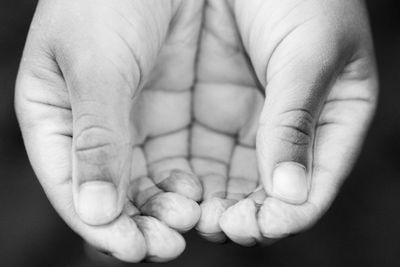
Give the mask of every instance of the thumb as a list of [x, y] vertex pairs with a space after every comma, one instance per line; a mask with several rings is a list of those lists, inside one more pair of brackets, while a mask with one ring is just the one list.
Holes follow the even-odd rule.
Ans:
[[[257, 215], [261, 232], [266, 237], [277, 238], [306, 229], [316, 222], [331, 203], [342, 182], [349, 172], [359, 150], [374, 109], [376, 98], [376, 72], [374, 64], [368, 21], [363, 3], [354, 1], [342, 1], [338, 3], [334, 1], [304, 1], [300, 4], [294, 3], [254, 0], [258, 5], [242, 1], [234, 1], [234, 8], [243, 40], [258, 78], [266, 86], [266, 98], [260, 121], [257, 137], [258, 163], [263, 184], [270, 197], [266, 198]], [[338, 14], [346, 14], [339, 19]]]
[[[123, 25], [117, 25], [120, 33], [105, 30], [95, 25], [90, 25], [82, 30], [76, 28], [66, 42], [58, 42], [56, 52], [56, 57], [66, 81], [70, 97], [73, 119], [72, 172], [73, 194], [75, 209], [82, 220], [87, 223], [95, 225], [108, 223], [117, 217], [121, 213], [126, 196], [125, 192], [131, 171], [132, 146], [138, 145], [142, 138], [132, 125], [131, 117], [134, 100], [143, 77], [152, 64], [159, 48], [155, 45], [147, 45], [148, 43], [161, 45], [167, 30], [167, 16], [161, 16], [159, 25], [154, 25], [159, 31], [150, 31], [155, 34], [145, 35], [143, 31], [152, 25], [147, 22], [139, 20], [131, 23], [137, 27], [128, 31]], [[146, 27], [141, 27], [141, 23], [146, 23]]]
[[134, 143], [134, 137], [129, 125], [129, 117], [133, 93], [126, 82], [120, 79], [111, 66], [102, 62], [94, 63], [99, 60], [95, 57], [88, 62], [83, 63], [75, 73], [69, 73], [66, 78], [70, 93], [73, 118], [72, 174], [74, 203], [77, 212], [83, 221], [89, 224], [103, 224], [109, 222], [119, 215], [122, 209], [125, 193], [126, 183], [129, 179], [132, 147]]
[[333, 52], [326, 48], [318, 48], [311, 51], [302, 51], [288, 64], [276, 71], [277, 62], [286, 60], [285, 58], [290, 52], [277, 50], [271, 59], [267, 75], [266, 98], [260, 121], [257, 137], [257, 148], [258, 158], [262, 180], [266, 190], [271, 196], [292, 204], [301, 204], [307, 200], [310, 185], [313, 156], [312, 154], [316, 124], [319, 116], [320, 111], [335, 75], [335, 68], [338, 63], [338, 59]]
[[[300, 8], [296, 5], [290, 9], [291, 5], [287, 3], [258, 0], [254, 2], [234, 1], [233, 8], [237, 20], [238, 28], [243, 40], [243, 44], [248, 54], [260, 83], [265, 86], [266, 96], [263, 110], [260, 118], [256, 144], [258, 163], [261, 177], [267, 193], [272, 196], [292, 204], [301, 204], [307, 200], [310, 182], [312, 161], [312, 150], [316, 124], [321, 109], [340, 66], [343, 62], [348, 53], [346, 43], [338, 37], [337, 30], [332, 25], [330, 19], [321, 20], [317, 17], [307, 20], [300, 11], [305, 7]], [[316, 15], [324, 6], [314, 1], [308, 6]]]
[[266, 98], [260, 120], [256, 146], [258, 157], [258, 163], [262, 181], [268, 194], [289, 203], [300, 204], [307, 200], [311, 174], [312, 156], [312, 149], [316, 125], [320, 111], [340, 66], [349, 53], [347, 41], [339, 36], [337, 28], [332, 27], [334, 21], [330, 18], [320, 19], [320, 15], [307, 20], [308, 16], [303, 16], [302, 10], [305, 6], [313, 10], [312, 14], [318, 14], [324, 11], [324, 5], [317, 1], [307, 2], [301, 9], [297, 4], [292, 6], [287, 3], [260, 0], [250, 4], [244, 1], [234, 1], [233, 9], [236, 15], [238, 27], [242, 37], [244, 46], [248, 53], [257, 76], [262, 85], [266, 87]]

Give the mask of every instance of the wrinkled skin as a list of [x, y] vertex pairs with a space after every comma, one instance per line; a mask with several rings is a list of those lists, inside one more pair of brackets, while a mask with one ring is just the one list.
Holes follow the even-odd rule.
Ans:
[[176, 257], [184, 250], [185, 242], [179, 233], [196, 226], [201, 235], [212, 241], [221, 241], [227, 236], [233, 241], [246, 246], [282, 237], [309, 228], [329, 206], [356, 157], [375, 107], [377, 88], [377, 79], [367, 18], [361, 1], [308, 0], [290, 1], [257, 0], [245, 1], [222, 0], [148, 1], [41, 0], [28, 37], [18, 78], [16, 93], [16, 110], [31, 163], [50, 201], [66, 222], [89, 243], [125, 261], [136, 262], [146, 258], [152, 261], [165, 261]]

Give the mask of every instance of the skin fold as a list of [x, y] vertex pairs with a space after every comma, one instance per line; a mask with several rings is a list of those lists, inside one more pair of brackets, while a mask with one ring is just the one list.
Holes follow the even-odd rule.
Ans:
[[16, 111], [31, 164], [51, 203], [69, 226], [93, 246], [124, 261], [167, 261], [176, 257], [185, 249], [185, 242], [180, 233], [196, 227], [200, 234], [211, 241], [221, 242], [228, 236], [232, 241], [247, 246], [271, 241], [306, 229], [315, 223], [329, 206], [354, 163], [375, 109], [377, 94], [377, 76], [368, 21], [363, 1], [354, 0], [235, 0], [186, 0], [182, 1], [134, 0], [40, 0], [33, 20], [22, 59], [16, 87], [15, 102]]

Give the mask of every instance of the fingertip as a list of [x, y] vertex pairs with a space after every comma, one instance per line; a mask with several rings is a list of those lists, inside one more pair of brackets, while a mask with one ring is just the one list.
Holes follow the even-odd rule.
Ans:
[[272, 198], [267, 198], [264, 202], [259, 211], [258, 218], [258, 224], [260, 228], [262, 235], [268, 238], [273, 238], [275, 239], [282, 238], [290, 234], [290, 230], [284, 210], [281, 206], [278, 201]]
[[259, 229], [256, 216], [257, 214], [257, 209], [256, 205], [254, 201], [250, 199], [243, 199], [237, 203], [226, 210], [222, 215], [219, 221], [219, 225], [226, 235], [233, 241], [241, 245], [246, 246], [251, 246], [255, 245], [258, 241], [262, 239]]
[[155, 218], [148, 216], [135, 216], [133, 219], [138, 225], [145, 239], [147, 250], [147, 254], [146, 259], [150, 261], [157, 262], [164, 262], [169, 261], [179, 256], [184, 250], [186, 245], [185, 241], [182, 236], [175, 231], [171, 229], [166, 225]]
[[226, 238], [225, 234], [223, 234], [222, 230], [219, 224], [220, 217], [229, 206], [233, 205], [234, 201], [215, 197], [210, 199], [205, 200], [200, 204], [201, 212], [201, 216], [196, 226], [196, 228], [200, 235], [206, 239], [212, 242], [224, 242]]
[[141, 210], [144, 214], [156, 217], [157, 218], [172, 228], [177, 230], [183, 232], [190, 230], [198, 221], [200, 217], [201, 211], [199, 205], [194, 201], [178, 194], [170, 192], [161, 193], [154, 196], [141, 207]]
[[318, 217], [320, 213], [309, 202], [302, 205], [292, 205], [275, 198], [269, 197], [264, 202], [260, 209], [258, 216], [258, 223], [263, 236], [274, 239], [283, 238], [289, 235], [303, 231], [311, 227]]
[[144, 236], [133, 219], [127, 216], [123, 215], [112, 223], [105, 226], [100, 226], [95, 228], [91, 228], [90, 239], [95, 242], [89, 242], [102, 251], [107, 253], [120, 260], [126, 262], [136, 263], [141, 261], [145, 258], [147, 251], [146, 241]]

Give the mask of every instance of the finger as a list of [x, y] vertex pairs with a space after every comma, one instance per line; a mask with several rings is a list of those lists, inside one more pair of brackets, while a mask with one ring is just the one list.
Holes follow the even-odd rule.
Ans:
[[[343, 5], [334, 5], [330, 8], [340, 8], [340, 12], [349, 9], [360, 15], [338, 20], [336, 16], [329, 16], [337, 12], [320, 12], [323, 16], [315, 14], [300, 15], [307, 7], [319, 12], [327, 7], [317, 2], [305, 2], [299, 9], [296, 2], [291, 5], [278, 5], [274, 8], [277, 3], [259, 1], [253, 5], [240, 1], [235, 1], [233, 7], [244, 43], [260, 80], [266, 87], [267, 98], [260, 121], [257, 143], [260, 170], [267, 193], [272, 196], [266, 199], [259, 213], [259, 225], [264, 236], [279, 237], [305, 229], [313, 224], [331, 203], [340, 183], [349, 171], [371, 115], [371, 104], [366, 109], [356, 105], [357, 112], [348, 110], [340, 115], [350, 120], [346, 124], [329, 121], [331, 129], [323, 135], [319, 131], [320, 121], [325, 111], [324, 103], [328, 95], [335, 95], [338, 89], [342, 87], [340, 100], [348, 100], [350, 96], [342, 93], [355, 93], [350, 99], [357, 99], [362, 103], [372, 103], [371, 87], [376, 79], [372, 54], [372, 48], [366, 16], [361, 2], [347, 2]], [[350, 86], [335, 85], [346, 76]], [[266, 13], [269, 8], [275, 10], [271, 17], [256, 15]], [[360, 25], [366, 30], [358, 34]], [[357, 113], [361, 110], [365, 113], [361, 116]], [[344, 25], [358, 25], [353, 28]], [[336, 108], [335, 113], [342, 113]], [[284, 20], [287, 23], [276, 23]], [[354, 35], [348, 33], [354, 30]], [[359, 84], [364, 84], [357, 90]]]
[[[152, 216], [160, 220], [176, 230], [183, 232], [187, 231], [193, 227], [197, 222], [200, 216], [200, 209], [197, 203], [179, 194], [173, 193], [166, 193], [157, 187], [149, 177], [140, 177], [132, 182], [129, 187], [128, 192], [129, 198], [134, 206], [139, 208], [137, 211], [147, 215]], [[135, 214], [136, 210], [133, 211]]]
[[[175, 192], [194, 200], [197, 201], [201, 199], [202, 190], [200, 182], [195, 174], [193, 173], [187, 160], [188, 156], [189, 131], [185, 125], [185, 128], [148, 139], [145, 144], [145, 148], [147, 159], [152, 177], [157, 186], [168, 192]], [[191, 114], [188, 110], [187, 114]]]
[[[46, 102], [39, 102], [37, 93], [49, 89], [47, 84], [26, 73], [21, 69], [16, 92], [17, 110], [28, 153], [35, 171], [50, 201], [69, 226], [91, 244], [102, 251], [106, 251], [121, 260], [133, 262], [137, 262], [143, 259], [146, 253], [146, 245], [143, 235], [132, 220], [124, 214], [107, 226], [92, 227], [82, 222], [73, 207], [72, 190], [70, 181], [71, 167], [71, 151], [72, 141], [70, 135], [72, 135], [72, 125], [68, 122], [71, 117], [70, 111], [62, 106], [54, 96], [50, 94]], [[39, 124], [29, 124], [39, 118], [43, 119]], [[62, 84], [62, 81], [55, 77], [54, 82]], [[47, 102], [53, 105], [42, 104]]]
[[249, 195], [244, 199], [241, 200], [237, 203], [227, 209], [222, 215], [219, 221], [220, 226], [224, 233], [234, 242], [244, 246], [252, 246], [258, 243], [258, 244], [269, 245], [276, 241], [273, 239], [264, 237], [261, 233], [258, 223], [258, 218], [259, 210], [267, 196], [262, 184]]
[[150, 215], [157, 218], [165, 223], [172, 228], [177, 230], [183, 232], [190, 230], [198, 221], [200, 217], [201, 210], [198, 204], [192, 200], [185, 197], [179, 194], [170, 192], [162, 193], [156, 195], [147, 201], [140, 209], [144, 214]]
[[127, 192], [128, 198], [136, 209], [131, 207], [126, 207], [133, 211], [128, 214], [140, 212], [157, 218], [171, 227], [180, 231], [186, 231], [192, 228], [198, 220], [200, 216], [200, 209], [197, 203], [190, 199], [176, 193], [168, 192], [166, 193], [162, 190], [147, 176], [146, 167], [146, 160], [142, 149], [137, 148], [133, 150], [133, 160], [132, 165], [135, 166], [134, 171], [132, 171], [130, 183]]
[[138, 148], [133, 150], [133, 157], [132, 165], [135, 167], [131, 174], [131, 178], [127, 192], [127, 196], [129, 200], [133, 205], [125, 205], [125, 211], [132, 216], [140, 212], [157, 218], [171, 227], [180, 231], [186, 231], [193, 227], [200, 217], [200, 209], [197, 203], [177, 193], [166, 193], [162, 190], [147, 176], [146, 167], [146, 160], [142, 149]]
[[[135, 93], [115, 69], [98, 56], [99, 50], [90, 60], [83, 62], [73, 62], [75, 66], [79, 65], [81, 69], [65, 70], [66, 81], [70, 90], [73, 119], [73, 167], [74, 201], [78, 213], [85, 222], [91, 224], [104, 224], [115, 218], [121, 211], [125, 193], [126, 183], [129, 179], [131, 162], [131, 148], [133, 144], [129, 122], [129, 116], [132, 104], [132, 98]], [[138, 81], [134, 81], [135, 87]]]
[[[248, 14], [266, 13], [268, 8], [273, 8], [274, 3], [267, 4], [260, 1], [252, 5], [236, 1], [233, 8], [238, 20], [238, 26], [248, 52], [261, 83], [266, 86], [267, 97], [261, 117], [257, 140], [258, 154], [261, 175], [266, 189], [271, 195], [289, 203], [300, 204], [307, 200], [311, 182], [312, 150], [315, 134], [315, 128], [322, 105], [331, 89], [332, 84], [338, 75], [337, 71], [344, 65], [348, 57], [350, 44], [347, 46], [341, 41], [334, 39], [341, 35], [331, 25], [336, 22], [328, 18], [297, 16], [298, 8], [287, 10], [287, 5], [278, 5], [276, 12], [269, 19], [265, 16], [257, 16], [257, 20], [253, 22]], [[286, 23], [275, 23], [278, 18], [291, 11], [295, 12]], [[318, 10], [322, 7], [315, 5], [313, 9]], [[303, 38], [312, 32], [311, 38]], [[273, 25], [279, 26], [274, 32]], [[305, 3], [302, 8], [309, 4]]]
[[[275, 76], [269, 81], [267, 89], [269, 97], [265, 104], [261, 118], [257, 140], [258, 144], [258, 153], [261, 175], [267, 191], [273, 196], [292, 204], [301, 204], [307, 200], [311, 181], [312, 151], [315, 134], [315, 129], [320, 109], [329, 90], [335, 64], [332, 59], [309, 60], [311, 54], [304, 53], [289, 67]], [[324, 53], [320, 49], [317, 53]], [[284, 76], [286, 80], [282, 80]]]
[[220, 198], [216, 197], [204, 199], [200, 206], [201, 208], [201, 216], [197, 224], [196, 228], [201, 236], [210, 241], [215, 242], [224, 242], [226, 238], [224, 233], [223, 233], [219, 222], [222, 215], [226, 210], [236, 202], [235, 200], [225, 199]]
[[254, 201], [248, 198], [241, 200], [237, 203], [229, 208], [224, 212], [220, 218], [219, 223], [221, 228], [228, 237], [233, 241], [241, 245], [246, 246], [251, 246], [255, 245], [257, 241], [261, 241], [262, 237], [261, 233], [259, 229], [256, 214], [257, 216], [257, 207]]
[[266, 199], [259, 213], [259, 224], [263, 235], [271, 237], [281, 237], [308, 229], [320, 218], [329, 207], [344, 180], [348, 175], [359, 153], [367, 129], [375, 107], [377, 87], [376, 74], [372, 63], [362, 64], [362, 71], [368, 73], [369, 78], [361, 80], [342, 80], [337, 83], [328, 99], [322, 112], [317, 128], [314, 152], [314, 160], [313, 175], [308, 202], [298, 206], [291, 205], [272, 198]]
[[[300, 204], [307, 201], [311, 180], [312, 150], [315, 134], [315, 127], [323, 104], [334, 80], [337, 76], [337, 69], [343, 66], [347, 53], [329, 42], [328, 30], [323, 27], [307, 39], [303, 39], [310, 30], [315, 28], [313, 23], [305, 24], [296, 28], [278, 42], [271, 53], [266, 56], [256, 49], [262, 45], [267, 46], [268, 34], [264, 31], [260, 32], [257, 46], [247, 47], [252, 60], [257, 61], [260, 56], [264, 57], [265, 62], [263, 66], [255, 64], [256, 70], [262, 83], [266, 86], [266, 98], [261, 116], [257, 138], [257, 150], [260, 170], [263, 182], [268, 193], [273, 196], [289, 203]], [[248, 36], [250, 29], [243, 20], [240, 34]], [[243, 17], [242, 10], [236, 10]], [[296, 44], [302, 44], [298, 48]]]
[[169, 261], [179, 256], [183, 251], [185, 247], [185, 242], [182, 236], [175, 231], [171, 229], [166, 225], [156, 219], [152, 217], [146, 216], [134, 216], [133, 219], [137, 224], [144, 236], [146, 243], [147, 249], [147, 253], [146, 258], [151, 261], [158, 262], [164, 262]]

